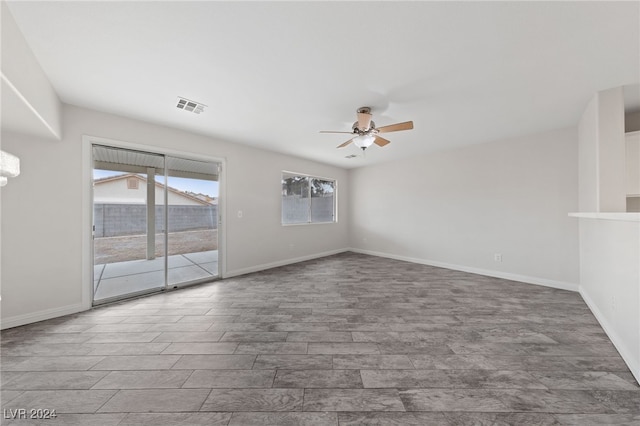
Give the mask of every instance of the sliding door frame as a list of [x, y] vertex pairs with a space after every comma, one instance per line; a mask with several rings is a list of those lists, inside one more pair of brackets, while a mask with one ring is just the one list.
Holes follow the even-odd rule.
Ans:
[[[82, 223], [82, 304], [84, 309], [92, 309], [94, 293], [93, 272], [94, 253], [93, 242], [93, 154], [92, 149], [93, 145], [100, 145], [117, 148], [127, 149], [180, 158], [216, 163], [220, 165], [218, 185], [219, 185], [218, 202], [218, 279], [224, 278], [226, 274], [226, 158], [218, 157], [187, 151], [183, 151], [143, 144], [123, 141], [87, 135], [82, 135], [82, 192], [83, 196]], [[173, 286], [166, 286], [164, 290], [169, 291], [174, 290]], [[165, 284], [167, 284], [166, 275], [166, 260], [169, 256], [165, 256]], [[165, 231], [165, 245], [169, 236]], [[168, 170], [165, 166], [165, 178]], [[186, 285], [176, 287], [183, 289]], [[197, 281], [194, 285], [200, 284]]]

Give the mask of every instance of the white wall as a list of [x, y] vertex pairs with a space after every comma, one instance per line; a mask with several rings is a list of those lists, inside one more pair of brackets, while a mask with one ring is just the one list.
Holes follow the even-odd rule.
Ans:
[[626, 212], [625, 172], [624, 168], [625, 154], [624, 128], [625, 124], [623, 87], [619, 87], [597, 92], [585, 109], [579, 124], [579, 210], [583, 212]]
[[587, 105], [578, 126], [579, 140], [579, 211], [584, 212], [595, 212], [599, 211], [599, 205], [598, 164], [598, 99], [596, 94]]
[[625, 169], [626, 174], [625, 191], [627, 195], [640, 196], [640, 132], [631, 132], [626, 135], [626, 146]]
[[5, 2], [0, 0], [2, 62], [1, 60], [2, 86], [3, 128], [10, 128], [33, 134], [59, 139], [61, 134], [61, 104], [49, 80], [36, 59], [13, 18]]
[[598, 135], [599, 179], [600, 188], [599, 192], [600, 204], [600, 212], [626, 212], [626, 177], [624, 165], [625, 161], [625, 141], [624, 134], [625, 120], [623, 86], [598, 92], [599, 110]]
[[[83, 176], [82, 135], [89, 135], [201, 155], [226, 158], [226, 203], [222, 214], [226, 224], [226, 275], [230, 276], [342, 250], [348, 247], [347, 201], [349, 192], [346, 170], [310, 161], [235, 144], [222, 142], [182, 131], [70, 106], [63, 106], [63, 139], [55, 143], [21, 134], [2, 132], [3, 146], [21, 158], [22, 174], [2, 189], [2, 327], [8, 327], [81, 309], [85, 306], [82, 289], [89, 290], [91, 283], [83, 264], [83, 220], [88, 227], [85, 216], [91, 201], [83, 196], [90, 184], [89, 176]], [[338, 182], [339, 224], [281, 227], [281, 170], [288, 170], [334, 178]], [[243, 217], [238, 219], [238, 210], [243, 210]]]
[[[350, 242], [352, 247], [360, 251], [524, 281], [577, 290], [579, 269], [578, 258], [578, 225], [566, 215], [577, 208], [577, 129], [564, 129], [538, 135], [483, 144], [350, 171]], [[493, 254], [501, 254], [503, 262], [495, 262]]]
[[580, 293], [626, 362], [640, 384], [640, 222], [630, 214], [629, 220], [610, 220], [583, 218], [579, 219], [581, 268], [580, 275]]

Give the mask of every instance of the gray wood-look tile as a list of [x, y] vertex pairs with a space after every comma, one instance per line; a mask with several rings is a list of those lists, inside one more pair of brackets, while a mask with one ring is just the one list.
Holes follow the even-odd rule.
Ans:
[[621, 357], [569, 357], [571, 356], [562, 358], [567, 362], [573, 365], [573, 369], [578, 370], [607, 371], [628, 371], [628, 368]]
[[482, 355], [438, 355], [416, 354], [411, 354], [407, 356], [416, 369], [477, 369], [481, 370], [486, 369], [497, 369], [498, 365], [494, 362], [495, 358]]
[[235, 354], [307, 354], [307, 343], [295, 342], [276, 342], [272, 343], [258, 342], [252, 342], [250, 343], [240, 343], [237, 347]]
[[59, 371], [88, 370], [103, 359], [103, 356], [41, 356], [37, 357], [21, 357], [19, 362], [11, 363], [11, 365], [6, 365], [7, 361], [6, 356], [1, 360], [3, 371]]
[[[119, 323], [126, 324], [152, 324], [171, 323], [175, 323], [186, 317], [181, 316], [177, 315], [160, 315], [156, 316], [141, 316], [128, 317]], [[200, 316], [195, 318], [201, 318]]]
[[202, 406], [201, 411], [252, 411], [257, 412], [302, 411], [304, 389], [217, 389], [213, 388]]
[[373, 343], [309, 343], [308, 348], [308, 353], [311, 354], [379, 354], [380, 352], [377, 345]]
[[121, 421], [125, 418], [126, 414], [122, 413], [96, 414], [76, 414], [56, 413], [56, 418], [29, 419], [28, 421], [15, 419], [16, 420], [3, 420], [2, 426], [23, 426], [27, 424], [31, 426], [84, 426], [88, 425], [95, 426], [114, 426], [121, 425]]
[[271, 388], [275, 374], [275, 370], [195, 370], [184, 384], [182, 388]]
[[139, 389], [180, 388], [191, 374], [191, 370], [164, 370], [160, 371], [154, 370], [142, 370], [140, 371], [111, 371], [94, 385], [91, 389]]
[[258, 355], [253, 365], [253, 369], [268, 369], [299, 370], [303, 369], [324, 370], [330, 370], [332, 367], [332, 356], [328, 355]]
[[228, 426], [338, 426], [337, 413], [323, 412], [234, 412]]
[[505, 426], [512, 425], [541, 426], [558, 426], [561, 424], [556, 417], [551, 414], [541, 413], [495, 413], [473, 412], [445, 412], [444, 416], [450, 426], [483, 425]]
[[304, 396], [304, 411], [406, 411], [399, 397], [397, 390], [393, 389], [306, 389]]
[[578, 369], [575, 365], [570, 362], [566, 357], [548, 356], [491, 356], [489, 362], [494, 365], [496, 369], [509, 370], [545, 371], [552, 370], [569, 371]]
[[[141, 412], [189, 412], [198, 411], [209, 394], [209, 389], [145, 389], [143, 390], [120, 390], [97, 411], [102, 412], [124, 412], [128, 413]], [[93, 391], [96, 392], [106, 392], [104, 391]]]
[[156, 355], [162, 353], [163, 350], [169, 346], [169, 343], [107, 343], [87, 344], [83, 345], [91, 349], [90, 355], [98, 356], [99, 355]]
[[41, 372], [27, 372], [9, 383], [3, 385], [3, 389], [12, 390], [45, 390], [68, 389], [89, 389], [106, 375], [108, 372], [92, 371], [59, 371]]
[[224, 343], [220, 342], [202, 343], [178, 342], [180, 343], [170, 343], [162, 352], [163, 355], [168, 354], [233, 354], [238, 346], [238, 343]]
[[442, 413], [432, 412], [341, 412], [338, 416], [340, 426], [357, 426], [361, 425], [382, 426], [400, 426], [409, 425], [422, 426], [426, 425], [433, 426], [450, 426], [450, 422], [445, 417]]
[[[15, 380], [25, 374], [25, 372], [15, 371], [1, 371], [0, 374], [0, 390], [5, 385]], [[4, 359], [0, 359], [0, 363], [4, 362]]]
[[470, 411], [493, 412], [506, 412], [511, 411], [506, 405], [489, 390], [469, 389], [413, 389], [400, 391], [400, 396], [405, 406], [407, 411]]
[[494, 396], [512, 411], [542, 412], [549, 413], [608, 413], [613, 411], [597, 400], [586, 391], [564, 390], [507, 389], [505, 390], [492, 390]]
[[107, 332], [103, 333], [96, 333], [94, 337], [91, 338], [86, 342], [91, 343], [140, 343], [151, 342], [159, 336], [161, 332]]
[[207, 369], [251, 369], [257, 356], [255, 355], [217, 355], [201, 354], [199, 355], [184, 355], [173, 365], [172, 369], [186, 369], [190, 370]]
[[[430, 424], [470, 425], [640, 424], [640, 386], [578, 293], [351, 253], [347, 253], [104, 306], [92, 310], [0, 332], [0, 380], [2, 408], [56, 408], [59, 418], [30, 424], [57, 425], [167, 425], [190, 424], [270, 425]], [[5, 418], [2, 424], [26, 424]]]
[[637, 391], [617, 391], [599, 390], [597, 391], [589, 391], [589, 394], [595, 398], [599, 402], [605, 406], [613, 410], [617, 413], [621, 413], [640, 414], [640, 393]]
[[546, 387], [526, 372], [520, 371], [474, 370], [360, 370], [365, 388], [426, 388], [489, 389], [515, 388], [538, 389], [546, 389]]
[[116, 391], [112, 390], [57, 390], [26, 391], [6, 404], [3, 404], [3, 409], [22, 409], [39, 408], [53, 410], [55, 409], [57, 413], [94, 413], [109, 400], [113, 397]]
[[289, 342], [353, 342], [352, 333], [348, 332], [326, 332], [322, 331], [318, 332], [314, 331], [313, 332], [301, 331], [294, 331], [288, 333], [286, 340]]
[[181, 355], [139, 355], [137, 356], [129, 355], [123, 356], [107, 356], [101, 361], [92, 367], [92, 370], [158, 370], [169, 369], [180, 359]]
[[122, 333], [139, 332], [143, 332], [148, 331], [154, 324], [142, 323], [118, 323], [116, 324], [101, 324], [95, 325], [85, 331], [85, 333]]
[[534, 371], [530, 373], [551, 389], [573, 389], [588, 390], [592, 389], [613, 390], [627, 390], [638, 391], [637, 387], [610, 372], [594, 371]]
[[441, 370], [361, 370], [363, 384], [365, 388], [453, 388], [454, 384], [448, 375]]
[[20, 391], [4, 390], [4, 389], [0, 391], [0, 401], [4, 404], [5, 404], [9, 402], [17, 397], [23, 393], [25, 391]]
[[234, 332], [258, 332], [279, 331], [283, 330], [273, 330], [278, 323], [251, 323], [247, 322], [243, 323], [229, 322], [221, 322], [219, 323], [214, 323], [208, 327], [207, 331]]
[[153, 342], [218, 342], [224, 333], [223, 332], [209, 331], [194, 331], [190, 332], [170, 331], [166, 331], [162, 332], [159, 332]]
[[333, 355], [333, 369], [374, 369], [381, 370], [392, 369], [396, 370], [403, 369], [412, 369], [415, 367], [407, 355], [346, 355]]
[[555, 416], [562, 425], [572, 425], [576, 426], [593, 425], [606, 425], [610, 426], [614, 425], [627, 426], [632, 426], [640, 424], [640, 414], [556, 414]]
[[399, 341], [395, 342], [377, 343], [379, 353], [384, 354], [421, 354], [444, 355], [452, 354], [454, 353], [447, 344], [438, 344], [427, 342], [404, 342]]
[[225, 332], [220, 341], [225, 342], [284, 342], [287, 337], [287, 332]]
[[363, 388], [362, 381], [359, 370], [278, 370], [273, 383], [273, 388]]
[[208, 322], [189, 322], [169, 323], [165, 323], [151, 324], [147, 330], [148, 331], [175, 332], [197, 332], [208, 331], [214, 321]]
[[232, 413], [218, 412], [187, 412], [185, 413], [129, 413], [117, 426], [174, 426], [178, 425], [201, 426], [225, 426], [229, 423]]
[[29, 342], [29, 336], [25, 336], [26, 343], [3, 344], [0, 350], [1, 357], [12, 356], [64, 356], [85, 355], [91, 352], [91, 348], [83, 344], [66, 344], [62, 343], [54, 344], [46, 344], [33, 342]]

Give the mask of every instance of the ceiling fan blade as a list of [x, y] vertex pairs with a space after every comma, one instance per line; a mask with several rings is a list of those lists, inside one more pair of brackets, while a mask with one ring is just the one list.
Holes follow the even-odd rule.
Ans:
[[360, 112], [357, 113], [358, 121], [358, 128], [363, 131], [369, 129], [371, 121], [372, 114], [368, 113]]
[[353, 134], [353, 132], [337, 131], [319, 131], [319, 133], [331, 133], [348, 134]]
[[412, 121], [408, 121], [406, 122], [398, 123], [386, 126], [381, 127], [377, 129], [379, 133], [385, 133], [404, 130], [408, 130], [413, 129], [413, 123]]
[[376, 136], [374, 142], [374, 143], [380, 147], [383, 147], [390, 143], [390, 141], [379, 136]]
[[338, 146], [336, 147], [338, 148], [342, 148], [347, 146], [353, 142], [353, 138], [349, 140]]

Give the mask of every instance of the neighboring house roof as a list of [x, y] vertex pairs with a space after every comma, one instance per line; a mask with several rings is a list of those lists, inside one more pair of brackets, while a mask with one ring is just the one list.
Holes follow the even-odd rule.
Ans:
[[[138, 179], [146, 184], [147, 180], [146, 178], [140, 175], [133, 173], [129, 173], [120, 175], [96, 179], [94, 181], [94, 185], [98, 185], [103, 184], [108, 182], [112, 182], [120, 180], [125, 180], [129, 178], [133, 177]], [[167, 186], [167, 190], [172, 193], [203, 205], [208, 205], [217, 204], [217, 200], [214, 198], [212, 202], [207, 202], [207, 201], [180, 190]], [[161, 183], [155, 182], [157, 188], [163, 189], [166, 187]]]

